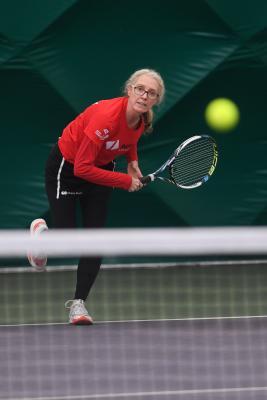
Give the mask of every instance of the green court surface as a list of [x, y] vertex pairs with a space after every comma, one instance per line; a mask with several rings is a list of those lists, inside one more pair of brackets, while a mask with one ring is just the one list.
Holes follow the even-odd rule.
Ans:
[[[267, 264], [260, 264], [255, 263], [248, 265], [236, 265], [182, 266], [163, 268], [140, 268], [102, 269], [87, 302], [88, 310], [96, 321], [106, 321], [133, 320], [222, 317], [250, 316], [267, 315]], [[0, 273], [0, 325], [42, 323], [55, 323], [68, 322], [68, 313], [64, 306], [65, 301], [72, 298], [75, 284], [75, 271], [55, 271], [46, 273], [24, 272]]]

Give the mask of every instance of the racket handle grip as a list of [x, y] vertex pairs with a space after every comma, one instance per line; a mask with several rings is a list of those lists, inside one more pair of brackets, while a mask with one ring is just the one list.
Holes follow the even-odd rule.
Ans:
[[141, 183], [145, 185], [153, 181], [154, 181], [155, 177], [154, 179], [154, 175], [146, 175], [148, 176], [144, 176], [140, 178]]

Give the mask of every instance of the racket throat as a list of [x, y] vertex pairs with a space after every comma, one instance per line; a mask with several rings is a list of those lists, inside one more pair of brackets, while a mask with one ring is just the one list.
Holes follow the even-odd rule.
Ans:
[[153, 182], [156, 178], [157, 177], [153, 174], [149, 174], [148, 177], [149, 177], [151, 182]]

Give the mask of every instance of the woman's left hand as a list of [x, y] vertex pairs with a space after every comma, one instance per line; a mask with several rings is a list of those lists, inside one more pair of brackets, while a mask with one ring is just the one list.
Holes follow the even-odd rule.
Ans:
[[137, 161], [131, 161], [128, 165], [127, 171], [129, 175], [135, 178], [141, 178], [143, 175], [139, 168], [138, 163]]

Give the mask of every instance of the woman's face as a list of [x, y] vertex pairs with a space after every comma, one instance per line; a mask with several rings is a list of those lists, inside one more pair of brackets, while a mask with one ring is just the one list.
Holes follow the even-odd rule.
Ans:
[[151, 109], [158, 101], [159, 90], [160, 90], [157, 80], [150, 76], [144, 74], [139, 77], [133, 85], [128, 87], [128, 94], [129, 98], [128, 102], [131, 108], [136, 112], [140, 114], [144, 113]]

